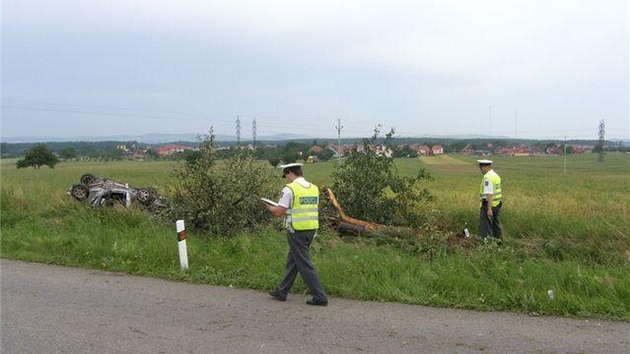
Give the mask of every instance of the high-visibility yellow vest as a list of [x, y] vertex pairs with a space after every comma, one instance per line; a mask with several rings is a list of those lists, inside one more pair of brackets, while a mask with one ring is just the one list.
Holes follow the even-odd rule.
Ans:
[[484, 196], [484, 179], [488, 179], [492, 182], [493, 186], [493, 199], [492, 206], [494, 207], [498, 205], [502, 201], [501, 180], [500, 176], [492, 170], [490, 170], [483, 176], [481, 181], [480, 188], [480, 197], [483, 202]]
[[294, 230], [317, 230], [319, 227], [318, 205], [319, 201], [319, 190], [317, 186], [311, 183], [308, 189], [297, 183], [293, 182], [285, 186], [289, 187], [293, 192], [293, 203], [291, 209], [287, 210], [288, 216], [288, 222]]

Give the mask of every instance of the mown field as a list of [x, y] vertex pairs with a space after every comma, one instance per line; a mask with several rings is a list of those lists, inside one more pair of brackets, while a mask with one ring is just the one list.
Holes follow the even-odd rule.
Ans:
[[[458, 155], [395, 160], [399, 174], [414, 175], [424, 166], [435, 178], [426, 184], [436, 199], [422, 206], [427, 225], [421, 241], [412, 243], [372, 238], [342, 237], [324, 229], [313, 244], [313, 255], [327, 292], [333, 297], [338, 297], [484, 310], [514, 311], [534, 315], [580, 316], [630, 321], [630, 154], [608, 154], [602, 164], [594, 154], [559, 157], [494, 157], [496, 170], [503, 178], [505, 246], [484, 245], [477, 236], [478, 186], [481, 176], [473, 158]], [[153, 186], [162, 191], [168, 190], [174, 162], [73, 162], [60, 164], [54, 169], [16, 169], [14, 160], [1, 160], [1, 257], [115, 271], [175, 280], [267, 290], [275, 286], [282, 274], [287, 247], [279, 218], [266, 228], [230, 239], [188, 233], [189, 271], [180, 271], [174, 223], [162, 221], [139, 209], [107, 208], [96, 210], [68, 198], [64, 192], [84, 174], [88, 172], [142, 186]], [[327, 185], [337, 161], [304, 166], [307, 178], [320, 185]], [[467, 223], [473, 236], [468, 240], [456, 238]], [[306, 291], [300, 280], [294, 289], [295, 295]], [[546, 294], [549, 289], [555, 291], [553, 300]]]

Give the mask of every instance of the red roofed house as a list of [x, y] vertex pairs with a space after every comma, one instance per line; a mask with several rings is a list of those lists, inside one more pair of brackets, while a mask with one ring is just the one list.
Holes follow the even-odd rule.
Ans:
[[461, 150], [462, 154], [469, 155], [470, 155], [474, 154], [474, 150], [470, 144], [468, 144]]
[[182, 153], [187, 147], [183, 145], [166, 145], [157, 149], [156, 152], [161, 156], [168, 156], [177, 153]]

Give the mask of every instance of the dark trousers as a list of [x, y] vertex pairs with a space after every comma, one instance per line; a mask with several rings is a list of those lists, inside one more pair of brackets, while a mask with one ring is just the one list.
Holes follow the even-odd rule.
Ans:
[[293, 233], [287, 232], [287, 238], [289, 246], [284, 276], [280, 284], [278, 289], [283, 295], [287, 295], [292, 287], [298, 273], [300, 274], [311, 294], [314, 300], [326, 300], [327, 298], [318, 276], [317, 272], [311, 258], [309, 248], [317, 230], [304, 230], [302, 231], [296, 231]]
[[480, 221], [480, 234], [483, 239], [490, 237], [491, 238], [496, 238], [500, 244], [501, 243], [503, 234], [502, 225], [500, 218], [500, 211], [503, 203], [499, 203], [496, 207], [492, 207], [493, 214], [493, 218], [488, 218], [487, 213], [487, 202], [484, 201], [481, 206], [479, 215]]

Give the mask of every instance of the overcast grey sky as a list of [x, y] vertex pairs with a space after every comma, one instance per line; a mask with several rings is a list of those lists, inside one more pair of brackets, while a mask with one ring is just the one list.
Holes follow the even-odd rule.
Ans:
[[394, 127], [398, 136], [457, 135], [486, 135], [525, 138], [596, 139], [598, 123], [605, 119], [607, 139], [629, 138], [629, 0], [409, 0], [284, 1], [208, 0], [6, 0], [2, 2], [2, 137], [35, 136], [74, 137], [84, 135], [171, 133], [205, 134], [212, 125], [216, 134], [236, 135], [236, 118], [240, 116], [242, 140], [251, 138], [254, 118], [258, 138], [279, 133], [296, 133], [319, 137], [336, 137], [338, 118], [343, 126], [342, 137], [369, 137], [378, 123], [386, 131]]

